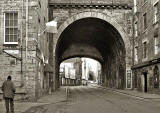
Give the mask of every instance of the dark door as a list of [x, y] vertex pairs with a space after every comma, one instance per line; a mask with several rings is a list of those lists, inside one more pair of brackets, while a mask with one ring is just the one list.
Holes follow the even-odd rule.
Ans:
[[147, 73], [144, 73], [144, 92], [147, 92]]

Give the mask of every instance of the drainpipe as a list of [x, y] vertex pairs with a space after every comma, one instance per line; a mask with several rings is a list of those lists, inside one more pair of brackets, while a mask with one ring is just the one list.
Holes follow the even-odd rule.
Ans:
[[[25, 51], [25, 76], [27, 72], [27, 61], [28, 47], [28, 4], [29, 6], [28, 1], [30, 0], [26, 0], [26, 31], [25, 44], [25, 48], [26, 46]], [[26, 77], [27, 77], [27, 76], [26, 75]]]
[[135, 25], [134, 21], [135, 23], [135, 12], [137, 11], [136, 8], [136, 0], [134, 0], [134, 3], [133, 16], [132, 22], [133, 21], [132, 23], [133, 31], [132, 39], [133, 37], [132, 42], [133, 47], [132, 50], [132, 67], [134, 65], [135, 53], [134, 49], [135, 43], [135, 39], [134, 41], [135, 35], [135, 28], [134, 23]]
[[22, 42], [23, 38], [23, 20], [24, 14], [23, 16], [24, 10], [24, 0], [22, 0], [22, 14], [21, 27], [21, 39], [20, 44], [21, 42], [20, 46], [21, 56], [21, 86], [22, 88], [24, 84], [23, 71], [23, 43], [22, 45], [23, 41]]

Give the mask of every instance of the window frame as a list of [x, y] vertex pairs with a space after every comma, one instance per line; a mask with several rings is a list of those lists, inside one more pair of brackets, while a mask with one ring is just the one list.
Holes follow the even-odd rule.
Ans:
[[[10, 44], [17, 45], [18, 43], [18, 11], [7, 11], [5, 12], [4, 13], [4, 44]], [[6, 14], [9, 13], [17, 13], [17, 27], [13, 26], [14, 27], [9, 26], [8, 28], [17, 28], [17, 41], [15, 42], [6, 42], [6, 23], [5, 25], [6, 21]]]
[[147, 28], [147, 15], [146, 11], [143, 15], [143, 30], [145, 31]]
[[157, 55], [159, 53], [158, 48], [159, 50], [159, 45], [158, 36], [154, 36], [154, 55]]
[[[158, 15], [159, 17], [158, 8], [159, 0], [157, 1], [153, 4], [154, 9], [153, 12], [154, 10], [153, 23], [157, 23], [159, 20]], [[156, 11], [156, 9], [157, 9], [157, 10]]]
[[138, 22], [137, 20], [134, 24], [135, 33], [134, 36], [137, 37], [138, 37]]
[[134, 51], [135, 55], [134, 61], [137, 63], [138, 61], [138, 46], [135, 46], [134, 50], [135, 49]]
[[143, 59], [146, 59], [147, 57], [147, 41], [144, 41], [143, 44]]

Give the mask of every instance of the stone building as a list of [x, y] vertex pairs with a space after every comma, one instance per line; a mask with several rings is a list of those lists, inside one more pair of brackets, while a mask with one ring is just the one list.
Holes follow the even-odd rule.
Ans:
[[48, 41], [47, 34], [44, 30], [45, 28], [45, 24], [40, 24], [48, 22], [48, 13], [41, 13], [44, 12], [48, 12], [47, 5], [48, 7], [48, 1], [46, 0], [10, 0], [0, 0], [0, 63], [0, 87], [1, 87], [4, 80], [8, 77], [6, 76], [11, 75], [15, 84], [17, 90], [16, 93], [16, 99], [29, 99], [33, 100], [41, 96], [46, 91], [46, 87], [47, 87], [44, 82], [47, 82], [47, 80], [44, 80], [46, 74], [47, 74], [51, 73], [51, 69], [45, 70], [46, 66], [48, 66], [48, 55], [49, 57], [48, 48]]
[[160, 80], [159, 76], [160, 76], [159, 72], [160, 64], [159, 65], [160, 59], [160, 51], [159, 45], [160, 39], [160, 35], [159, 18], [160, 10], [159, 0], [134, 0], [134, 42], [133, 40], [134, 48], [134, 52], [133, 50], [134, 56], [134, 66], [132, 67], [133, 71], [133, 88], [141, 91], [146, 92], [158, 93], [160, 90], [160, 83], [159, 85]]

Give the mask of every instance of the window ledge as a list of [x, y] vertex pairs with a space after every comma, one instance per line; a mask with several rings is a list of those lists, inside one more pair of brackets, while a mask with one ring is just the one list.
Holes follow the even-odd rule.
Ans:
[[18, 42], [4, 42], [4, 45], [13, 45], [11, 44], [15, 45], [18, 45]]

